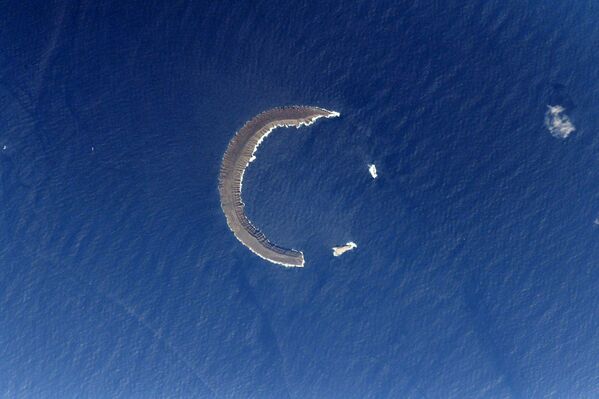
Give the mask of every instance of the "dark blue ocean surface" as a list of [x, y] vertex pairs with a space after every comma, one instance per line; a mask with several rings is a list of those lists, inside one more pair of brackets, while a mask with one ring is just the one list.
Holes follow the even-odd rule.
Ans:
[[[2, 2], [0, 16], [0, 398], [599, 398], [599, 226], [593, 224], [599, 213], [599, 6], [597, 2], [474, 0], [467, 2], [381, 1], [348, 3], [335, 1], [251, 2], [205, 1], [85, 1]], [[279, 129], [265, 141], [244, 179], [244, 198], [250, 218], [277, 244], [304, 250], [307, 264], [304, 269], [285, 269], [263, 261], [240, 244], [229, 231], [219, 204], [217, 181], [221, 158], [231, 136], [252, 116], [271, 107], [293, 104], [314, 105], [341, 112], [341, 117], [299, 129]], [[547, 105], [563, 105], [577, 130], [564, 140], [552, 136], [543, 123]], [[359, 248], [335, 259], [331, 247], [352, 240]], [[366, 168], [371, 161], [378, 165], [379, 179], [371, 179]]]

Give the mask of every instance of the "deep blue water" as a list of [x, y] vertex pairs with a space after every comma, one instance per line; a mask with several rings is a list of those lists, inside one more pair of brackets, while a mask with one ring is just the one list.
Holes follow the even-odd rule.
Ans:
[[[0, 243], [0, 398], [599, 398], [599, 227], [594, 224], [599, 212], [599, 5], [592, 1], [473, 0], [465, 2], [385, 1], [347, 3], [328, 1], [176, 2], [92, 1], [4, 2], [0, 3], [0, 149]], [[244, 197], [250, 218], [276, 243], [304, 250], [307, 267], [290, 271], [264, 262], [238, 243], [228, 229], [218, 201], [217, 178], [221, 157], [231, 136], [252, 116], [271, 107], [292, 104], [315, 105], [342, 112], [339, 119], [322, 120], [308, 128], [275, 131], [260, 149], [244, 180]], [[565, 140], [554, 138], [543, 124], [547, 105], [562, 104], [578, 130]], [[357, 250], [333, 259], [330, 247], [354, 240]], [[373, 161], [380, 177], [372, 181], [365, 166]]]

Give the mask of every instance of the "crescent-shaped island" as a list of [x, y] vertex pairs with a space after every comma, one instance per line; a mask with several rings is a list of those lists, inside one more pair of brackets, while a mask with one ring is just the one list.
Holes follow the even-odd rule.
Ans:
[[222, 161], [219, 178], [219, 189], [221, 205], [229, 227], [239, 241], [253, 252], [262, 258], [273, 263], [288, 267], [304, 267], [304, 257], [302, 252], [277, 246], [268, 240], [266, 236], [252, 224], [245, 214], [241, 193], [244, 173], [249, 163], [255, 160], [255, 152], [264, 139], [277, 127], [298, 127], [310, 125], [320, 118], [330, 118], [339, 117], [339, 113], [321, 108], [308, 106], [294, 106], [272, 109], [261, 113], [250, 120], [239, 130], [229, 143]]

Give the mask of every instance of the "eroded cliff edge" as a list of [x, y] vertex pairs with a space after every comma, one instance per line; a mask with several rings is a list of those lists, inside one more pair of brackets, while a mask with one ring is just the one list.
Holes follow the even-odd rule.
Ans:
[[269, 241], [266, 236], [249, 221], [244, 212], [244, 204], [241, 198], [243, 176], [246, 168], [255, 158], [255, 151], [264, 139], [277, 127], [296, 127], [307, 126], [320, 118], [331, 118], [339, 116], [338, 112], [330, 111], [322, 108], [305, 106], [294, 106], [290, 107], [272, 109], [259, 114], [245, 124], [230, 141], [222, 161], [219, 178], [219, 189], [221, 205], [229, 227], [239, 241], [253, 252], [264, 259], [274, 263], [288, 267], [302, 267], [304, 263], [303, 253], [297, 250], [280, 247]]

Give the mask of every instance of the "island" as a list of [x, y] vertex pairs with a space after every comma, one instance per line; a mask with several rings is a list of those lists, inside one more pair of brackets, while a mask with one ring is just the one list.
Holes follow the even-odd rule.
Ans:
[[229, 143], [222, 160], [219, 177], [218, 186], [221, 204], [228, 226], [238, 240], [255, 254], [266, 260], [276, 264], [288, 267], [304, 267], [304, 257], [302, 251], [280, 247], [269, 241], [265, 235], [251, 223], [245, 214], [241, 194], [244, 173], [248, 165], [256, 159], [255, 153], [262, 141], [277, 127], [298, 127], [310, 125], [320, 118], [330, 118], [339, 117], [339, 113], [321, 108], [308, 106], [293, 106], [272, 109], [261, 113], [250, 120], [236, 133]]
[[368, 164], [368, 169], [370, 174], [373, 179], [375, 179], [378, 177], [376, 165], [372, 164]]
[[332, 248], [333, 252], [333, 256], [337, 257], [343, 254], [348, 251], [352, 250], [355, 248], [357, 248], [357, 244], [354, 242], [349, 242], [342, 246]]

